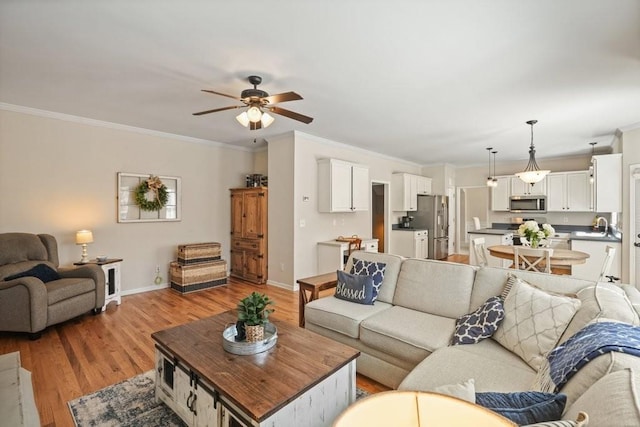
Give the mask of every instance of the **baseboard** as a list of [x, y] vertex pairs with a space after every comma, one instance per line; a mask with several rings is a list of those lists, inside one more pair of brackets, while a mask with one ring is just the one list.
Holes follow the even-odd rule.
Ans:
[[148, 286], [148, 287], [139, 288], [121, 291], [121, 295], [123, 296], [136, 294], [141, 293], [163, 289], [169, 288], [171, 286], [167, 283], [164, 283], [164, 284]]
[[273, 286], [285, 289], [290, 291], [294, 291], [294, 292], [299, 290], [299, 287], [297, 283], [292, 286], [288, 284], [278, 282], [270, 280], [267, 280], [267, 284]]

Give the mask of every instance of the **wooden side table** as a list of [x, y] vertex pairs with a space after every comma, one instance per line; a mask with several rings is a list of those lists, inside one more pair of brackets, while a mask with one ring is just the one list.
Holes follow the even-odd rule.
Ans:
[[81, 266], [81, 265], [92, 264], [99, 265], [102, 269], [105, 275], [105, 301], [101, 311], [105, 311], [107, 306], [110, 302], [115, 301], [117, 305], [121, 305], [121, 266], [123, 259], [113, 258], [115, 259], [108, 259], [104, 261], [98, 261], [97, 259], [93, 259], [85, 263], [79, 262], [74, 263], [74, 265]]
[[[309, 302], [318, 299], [320, 291], [336, 287], [337, 283], [337, 272], [333, 272], [320, 275], [297, 280], [299, 287], [299, 326], [303, 328], [305, 324], [304, 311], [305, 305]], [[306, 295], [308, 291], [310, 294]]]

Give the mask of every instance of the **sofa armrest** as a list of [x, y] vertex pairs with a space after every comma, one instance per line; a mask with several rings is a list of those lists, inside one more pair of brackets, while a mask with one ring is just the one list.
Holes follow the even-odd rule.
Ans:
[[64, 278], [91, 278], [96, 284], [96, 309], [100, 309], [103, 307], [105, 300], [105, 277], [104, 272], [100, 266], [93, 264], [87, 264], [76, 268], [59, 268], [58, 271], [59, 275]]
[[47, 291], [44, 283], [35, 277], [23, 277], [7, 281], [0, 281], [0, 329], [4, 331], [11, 331], [35, 333], [45, 329], [47, 322], [47, 310], [48, 304], [47, 295]]

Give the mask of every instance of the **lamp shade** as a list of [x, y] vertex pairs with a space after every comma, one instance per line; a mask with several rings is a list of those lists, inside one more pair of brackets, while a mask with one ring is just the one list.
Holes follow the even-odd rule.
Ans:
[[249, 124], [249, 119], [246, 111], [244, 112], [243, 112], [237, 116], [236, 115], [236, 119], [242, 126], [247, 127]]
[[92, 231], [88, 230], [81, 230], [76, 232], [76, 244], [86, 244], [91, 243], [93, 242], [93, 238]]
[[274, 118], [266, 112], [262, 114], [261, 123], [262, 123], [262, 127], [265, 128], [267, 127], [274, 122]]
[[257, 107], [255, 106], [251, 106], [247, 111], [247, 116], [250, 122], [257, 122], [261, 120], [262, 114], [261, 110]]

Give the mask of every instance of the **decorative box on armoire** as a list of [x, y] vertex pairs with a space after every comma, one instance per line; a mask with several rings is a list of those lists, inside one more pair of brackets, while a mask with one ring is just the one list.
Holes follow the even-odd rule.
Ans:
[[267, 282], [268, 274], [268, 256], [267, 252], [268, 244], [267, 222], [268, 204], [268, 187], [231, 188], [231, 229], [230, 270], [232, 276], [256, 283], [263, 284]]

